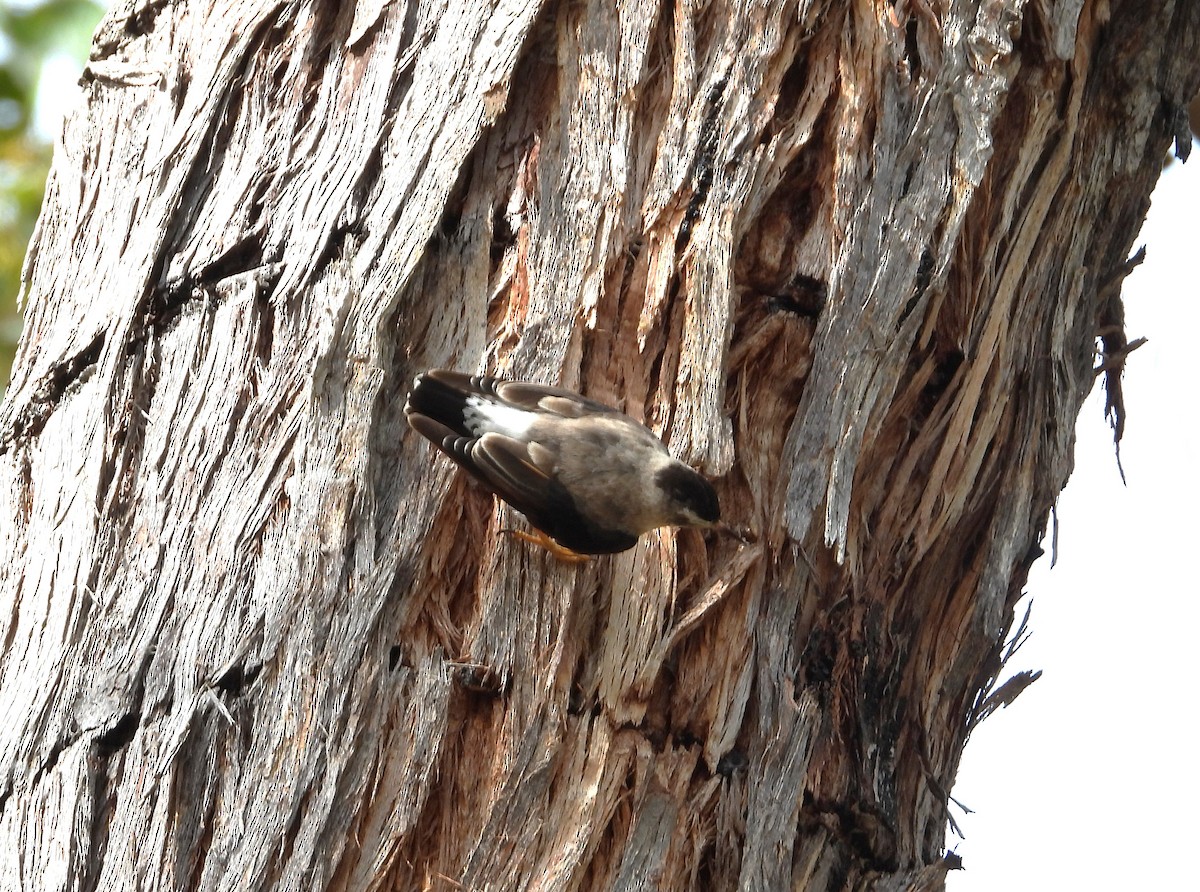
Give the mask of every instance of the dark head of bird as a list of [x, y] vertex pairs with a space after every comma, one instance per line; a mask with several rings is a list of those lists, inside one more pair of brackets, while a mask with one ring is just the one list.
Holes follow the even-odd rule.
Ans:
[[656, 473], [655, 482], [666, 496], [668, 504], [673, 514], [669, 522], [676, 525], [697, 526], [713, 526], [720, 520], [720, 509], [717, 494], [707, 479], [689, 467], [679, 462], [673, 462]]

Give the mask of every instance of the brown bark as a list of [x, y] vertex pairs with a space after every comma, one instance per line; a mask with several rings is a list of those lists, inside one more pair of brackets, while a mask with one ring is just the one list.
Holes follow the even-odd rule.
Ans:
[[[1073, 422], [1103, 352], [1124, 356], [1119, 280], [1161, 162], [1200, 76], [1197, 4], [1110, 2], [608, 4], [130, 2], [105, 19], [60, 149], [27, 266], [27, 324], [0, 424], [6, 562], [0, 580], [0, 885], [10, 889], [924, 889], [942, 886], [948, 794], [970, 729], [1032, 678], [996, 687], [1013, 607], [1071, 464]], [[403, 425], [402, 400], [412, 375], [432, 365], [486, 370], [574, 387], [648, 420], [681, 456], [716, 478], [726, 515], [749, 539], [663, 531], [624, 555], [568, 566], [501, 534], [520, 519], [465, 482]]]

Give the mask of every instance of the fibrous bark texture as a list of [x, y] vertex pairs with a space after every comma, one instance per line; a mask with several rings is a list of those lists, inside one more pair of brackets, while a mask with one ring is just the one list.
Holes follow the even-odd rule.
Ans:
[[[118, 4], [102, 25], [58, 154], [26, 272], [27, 324], [0, 424], [0, 716], [0, 886], [6, 889], [927, 889], [943, 885], [949, 790], [970, 729], [1031, 678], [996, 686], [1016, 600], [1070, 466], [1074, 416], [1102, 366], [1117, 415], [1124, 336], [1118, 286], [1158, 168], [1197, 85], [1200, 3], [1119, 1], [631, 2], [156, 0]], [[725, 517], [746, 536], [660, 531], [620, 556], [569, 566], [502, 534], [521, 519], [466, 482], [403, 424], [402, 403], [411, 376], [433, 365], [572, 386], [643, 419], [718, 484]]]

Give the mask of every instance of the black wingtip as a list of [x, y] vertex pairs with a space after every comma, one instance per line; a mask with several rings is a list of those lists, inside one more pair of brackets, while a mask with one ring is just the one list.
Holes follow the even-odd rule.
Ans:
[[437, 421], [419, 413], [411, 412], [406, 416], [410, 426], [460, 465], [470, 470], [475, 470], [470, 452], [475, 439], [471, 437], [458, 435], [451, 429]]
[[465, 393], [480, 392], [480, 382], [486, 380], [480, 376], [472, 376], [466, 373], [440, 368], [432, 368], [418, 376], [417, 380], [426, 379], [433, 380]]
[[415, 377], [405, 404], [405, 411], [411, 426], [435, 442], [440, 441], [421, 430], [415, 420], [421, 416], [447, 429], [458, 437], [471, 436], [466, 428], [464, 419], [467, 399], [474, 391], [470, 386], [471, 377], [441, 369], [432, 369]]

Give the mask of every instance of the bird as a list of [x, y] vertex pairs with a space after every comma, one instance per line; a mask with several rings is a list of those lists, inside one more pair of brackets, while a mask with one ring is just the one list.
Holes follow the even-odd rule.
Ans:
[[704, 476], [671, 455], [662, 440], [643, 424], [614, 408], [565, 389], [443, 369], [431, 369], [415, 377], [404, 408], [408, 424], [499, 497], [518, 510], [541, 535], [514, 534], [544, 547], [565, 560], [588, 560], [589, 556], [618, 553], [633, 548], [643, 533], [663, 526], [714, 527], [720, 523], [720, 508], [716, 490]]

